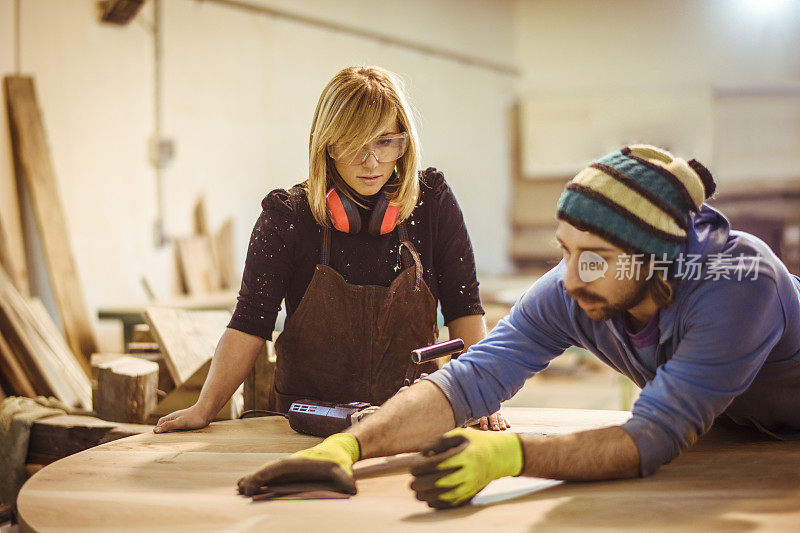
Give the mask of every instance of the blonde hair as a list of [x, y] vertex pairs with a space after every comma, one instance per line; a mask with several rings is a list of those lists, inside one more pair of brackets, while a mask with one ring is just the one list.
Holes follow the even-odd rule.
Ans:
[[399, 221], [407, 219], [415, 207], [419, 193], [417, 170], [419, 163], [419, 143], [411, 108], [406, 99], [400, 82], [394, 74], [378, 66], [346, 67], [336, 74], [324, 88], [317, 105], [312, 123], [309, 144], [309, 176], [305, 186], [312, 213], [317, 222], [323, 226], [331, 227], [326, 208], [326, 194], [332, 185], [336, 171], [333, 160], [326, 151], [329, 144], [341, 144], [346, 152], [355, 152], [376, 138], [397, 119], [401, 132], [408, 132], [408, 147], [403, 156], [396, 161], [397, 187], [390, 202], [399, 208]]

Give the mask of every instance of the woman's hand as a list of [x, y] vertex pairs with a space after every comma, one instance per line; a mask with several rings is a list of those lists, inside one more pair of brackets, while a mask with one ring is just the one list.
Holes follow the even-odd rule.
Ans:
[[195, 403], [194, 405], [188, 408], [176, 411], [159, 419], [154, 429], [154, 433], [162, 433], [179, 430], [190, 430], [199, 429], [207, 426], [211, 421], [207, 414]]
[[502, 431], [511, 427], [511, 426], [507, 419], [499, 412], [481, 418], [475, 427], [483, 430]]

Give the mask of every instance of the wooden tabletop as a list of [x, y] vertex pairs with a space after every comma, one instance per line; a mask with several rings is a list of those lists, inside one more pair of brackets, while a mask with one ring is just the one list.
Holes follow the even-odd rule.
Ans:
[[[160, 435], [143, 434], [111, 442], [57, 461], [33, 476], [20, 491], [18, 506], [23, 531], [98, 531], [112, 529], [158, 531], [197, 531], [214, 530], [235, 532], [269, 530], [278, 532], [443, 531], [484, 531], [496, 527], [506, 531], [542, 532], [551, 531], [800, 531], [800, 442], [777, 442], [753, 433], [716, 428], [698, 443], [650, 478], [609, 482], [565, 483], [529, 478], [507, 478], [493, 482], [466, 508], [435, 512], [414, 498], [406, 472], [358, 480], [359, 495], [346, 500], [275, 501], [255, 502], [236, 493], [235, 482], [269, 460], [314, 444], [320, 439], [294, 433], [283, 418], [257, 418], [214, 423], [204, 430]], [[515, 432], [560, 434], [621, 423], [631, 415], [627, 412], [560, 409], [504, 408]]]

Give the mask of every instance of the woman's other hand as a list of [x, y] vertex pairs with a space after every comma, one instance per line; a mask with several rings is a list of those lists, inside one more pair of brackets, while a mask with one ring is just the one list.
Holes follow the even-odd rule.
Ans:
[[190, 430], [199, 429], [207, 426], [211, 420], [196, 404], [188, 408], [176, 411], [159, 419], [154, 429], [154, 433], [164, 433], [179, 430]]
[[503, 431], [511, 427], [511, 426], [507, 419], [499, 412], [481, 418], [475, 427], [479, 428], [482, 430]]

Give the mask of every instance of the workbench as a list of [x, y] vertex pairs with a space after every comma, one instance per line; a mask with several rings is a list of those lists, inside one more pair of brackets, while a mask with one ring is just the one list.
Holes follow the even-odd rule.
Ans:
[[[315, 444], [319, 439], [294, 433], [283, 418], [267, 417], [214, 423], [201, 431], [161, 434], [142, 434], [108, 443], [59, 460], [37, 473], [23, 486], [18, 502], [22, 531], [98, 531], [110, 529], [158, 531], [260, 531], [299, 532], [425, 531], [466, 533], [501, 528], [504, 532], [589, 531], [798, 531], [800, 527], [800, 442], [776, 442], [753, 432], [716, 428], [679, 457], [649, 478], [606, 482], [566, 483], [530, 478], [507, 478], [493, 482], [468, 507], [436, 512], [415, 499], [409, 487], [410, 475], [404, 472], [358, 479], [359, 494], [349, 499], [254, 502], [236, 493], [235, 481], [259, 468], [264, 462]], [[631, 415], [627, 412], [560, 409], [510, 408], [503, 410], [516, 432], [556, 435], [621, 423]]]

